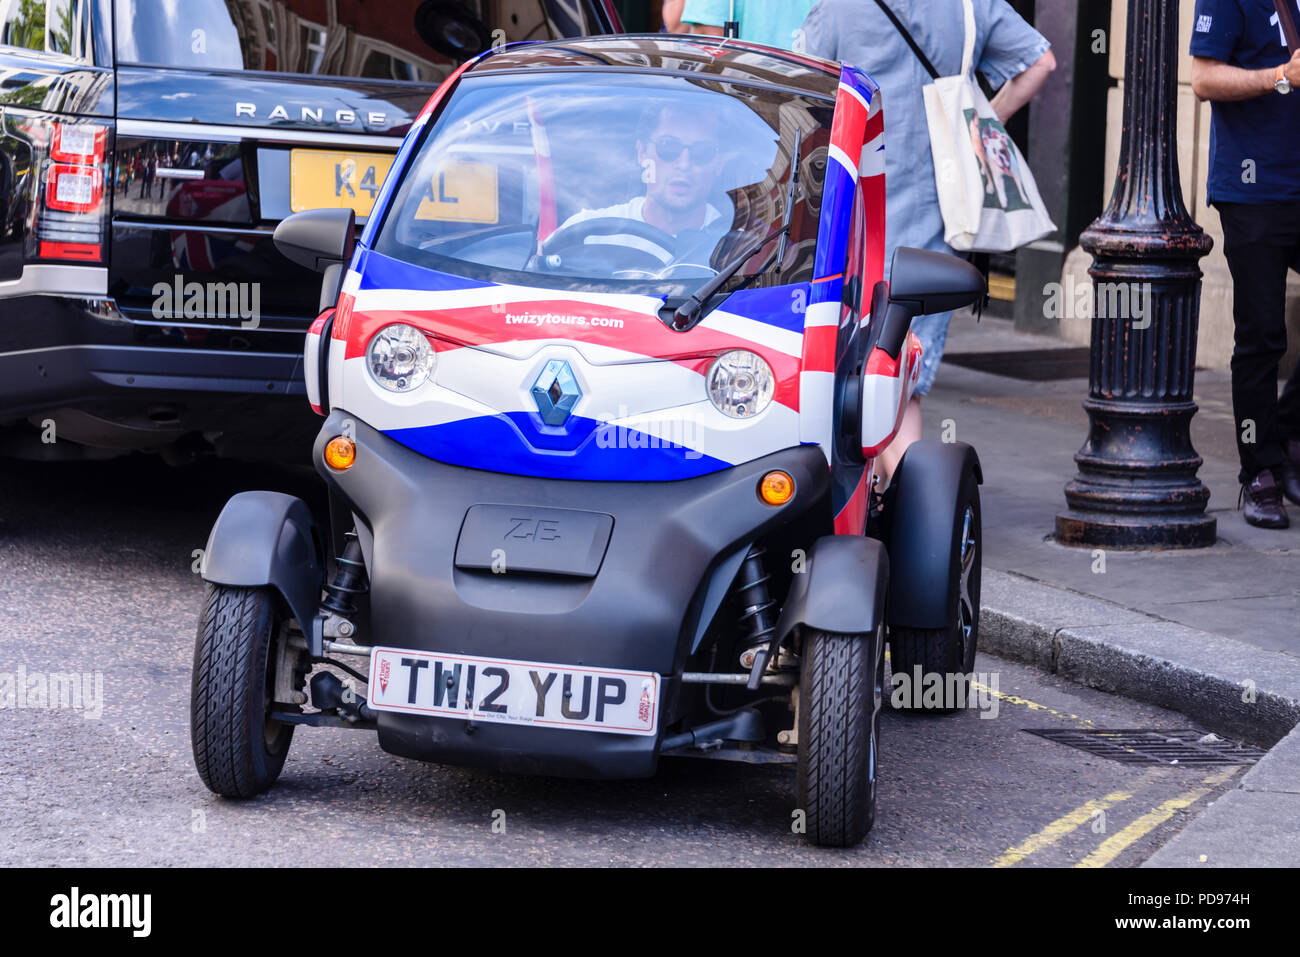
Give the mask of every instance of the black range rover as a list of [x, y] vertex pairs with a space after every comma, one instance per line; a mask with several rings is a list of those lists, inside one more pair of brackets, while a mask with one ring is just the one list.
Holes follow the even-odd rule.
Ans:
[[28, 457], [100, 457], [147, 449], [180, 463], [208, 451], [244, 458], [304, 457], [318, 426], [307, 405], [300, 366], [304, 332], [319, 310], [320, 277], [280, 257], [271, 239], [275, 224], [296, 210], [350, 205], [363, 224], [402, 137], [436, 86], [462, 62], [494, 43], [619, 31], [611, 0], [0, 0], [0, 453]]

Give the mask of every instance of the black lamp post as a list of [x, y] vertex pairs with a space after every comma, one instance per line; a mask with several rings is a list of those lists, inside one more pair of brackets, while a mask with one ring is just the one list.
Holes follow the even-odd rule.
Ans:
[[1204, 513], [1210, 492], [1195, 475], [1203, 461], [1192, 446], [1190, 434], [1201, 272], [1197, 261], [1209, 251], [1213, 243], [1190, 217], [1182, 198], [1176, 151], [1178, 0], [1129, 0], [1121, 149], [1115, 183], [1107, 209], [1079, 239], [1095, 260], [1088, 272], [1094, 284], [1089, 394], [1083, 405], [1090, 418], [1089, 436], [1075, 457], [1079, 473], [1064, 489], [1069, 508], [1056, 517], [1056, 539], [1064, 544], [1122, 548], [1210, 546], [1215, 541], [1216, 521]]

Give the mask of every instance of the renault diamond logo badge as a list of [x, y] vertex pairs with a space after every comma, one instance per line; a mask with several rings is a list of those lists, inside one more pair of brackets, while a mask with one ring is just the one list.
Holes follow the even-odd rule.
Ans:
[[568, 420], [582, 393], [567, 361], [555, 359], [548, 361], [531, 390], [543, 422], [551, 426], [562, 426]]

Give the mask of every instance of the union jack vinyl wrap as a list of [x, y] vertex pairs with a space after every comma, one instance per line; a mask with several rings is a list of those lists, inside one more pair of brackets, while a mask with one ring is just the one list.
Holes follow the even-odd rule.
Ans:
[[[649, 296], [582, 293], [477, 282], [417, 267], [362, 249], [345, 280], [333, 327], [329, 360], [331, 401], [408, 447], [449, 464], [536, 476], [614, 481], [674, 480], [705, 474], [799, 444], [799, 375], [804, 335], [789, 323], [789, 288], [739, 292], [685, 335], [670, 331], [657, 316], [663, 300]], [[747, 349], [765, 358], [776, 378], [775, 396], [767, 409], [750, 419], [733, 419], [718, 411], [706, 396], [705, 376], [716, 357], [732, 349]], [[431, 381], [409, 394], [392, 393], [377, 385], [365, 370], [366, 347], [377, 332], [395, 322], [423, 330], [437, 354]], [[568, 362], [581, 394], [563, 426], [546, 425], [531, 391], [544, 367], [554, 359]], [[308, 368], [319, 346], [320, 328], [307, 344]]]
[[[660, 318], [663, 297], [571, 291], [487, 282], [444, 273], [383, 255], [371, 248], [377, 215], [368, 224], [342, 285], [328, 344], [322, 342], [325, 315], [312, 326], [305, 348], [309, 400], [320, 411], [322, 391], [315, 377], [320, 350], [327, 345], [328, 401], [417, 452], [447, 464], [530, 476], [608, 481], [673, 481], [707, 474], [801, 444], [818, 445], [834, 468], [835, 384], [849, 317], [865, 325], [869, 317], [842, 302], [848, 278], [869, 291], [882, 277], [884, 244], [884, 168], [883, 119], [878, 88], [865, 74], [845, 66], [839, 78], [822, 191], [813, 274], [807, 283], [736, 291], [686, 334], [670, 330]], [[717, 357], [739, 348], [761, 355], [775, 375], [774, 401], [755, 416], [739, 419], [725, 415], [709, 400], [705, 378]], [[392, 392], [378, 385], [367, 370], [367, 348], [378, 331], [400, 322], [423, 332], [436, 354], [430, 379], [409, 392]], [[561, 425], [547, 424], [536, 395], [543, 371], [564, 362], [572, 375], [568, 414]], [[418, 120], [402, 149], [376, 208], [391, 200], [393, 185], [420, 132], [451, 83], [450, 79]], [[854, 473], [849, 500], [835, 503], [848, 528], [864, 521], [867, 475]], [[906, 390], [915, 358], [910, 345], [891, 377]], [[861, 242], [849, 244], [855, 206], [863, 210]], [[900, 406], [890, 385], [891, 421]]]

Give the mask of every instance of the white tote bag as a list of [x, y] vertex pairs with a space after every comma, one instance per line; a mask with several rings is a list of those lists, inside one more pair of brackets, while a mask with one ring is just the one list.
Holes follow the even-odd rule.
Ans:
[[972, 0], [963, 0], [965, 36], [961, 74], [935, 78], [923, 91], [939, 201], [945, 227], [944, 241], [956, 250], [998, 252], [1011, 250], [1055, 232], [1026, 161], [993, 111], [974, 76], [972, 63], [976, 33]]

